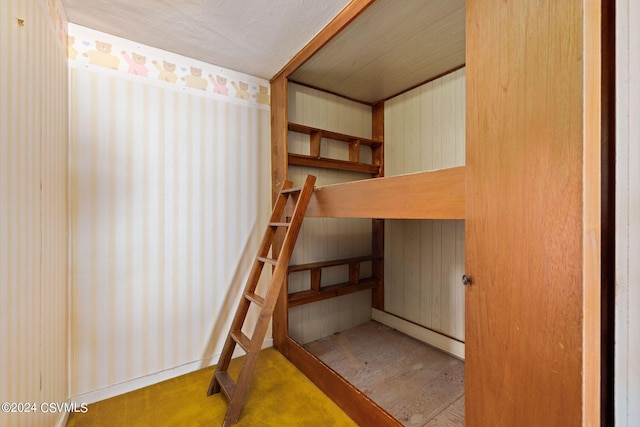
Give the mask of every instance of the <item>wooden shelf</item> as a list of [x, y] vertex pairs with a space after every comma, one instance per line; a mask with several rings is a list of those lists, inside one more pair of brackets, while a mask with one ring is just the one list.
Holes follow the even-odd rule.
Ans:
[[372, 174], [378, 174], [381, 166], [342, 160], [324, 158], [292, 153], [288, 153], [288, 161], [289, 165], [303, 166], [350, 171], [367, 173]]
[[302, 264], [294, 265], [290, 265], [288, 268], [289, 273], [293, 272], [310, 270], [350, 264], [359, 263], [368, 261], [381, 260], [381, 257], [375, 257], [371, 255], [370, 256], [352, 257], [353, 258], [339, 259], [319, 262]]
[[319, 291], [313, 290], [308, 290], [297, 292], [290, 294], [288, 299], [289, 303], [289, 307], [293, 307], [339, 296], [374, 288], [379, 285], [380, 281], [379, 279], [371, 277], [371, 278], [362, 279], [355, 283], [346, 282], [344, 283], [322, 287]]
[[323, 138], [341, 141], [352, 144], [356, 143], [373, 147], [378, 147], [384, 144], [380, 141], [377, 141], [365, 138], [362, 138], [353, 136], [311, 127], [295, 123], [289, 122], [288, 125], [288, 130], [294, 132], [312, 135], [318, 134]]
[[409, 219], [465, 219], [465, 200], [466, 168], [462, 166], [453, 168], [380, 178], [363, 180], [317, 187], [312, 196], [306, 212], [306, 217], [367, 218]]
[[[292, 307], [360, 291], [377, 287], [381, 282], [379, 278], [373, 277], [362, 279], [359, 278], [360, 272], [360, 266], [362, 262], [382, 260], [382, 257], [368, 256], [355, 257], [318, 262], [289, 266], [288, 271], [290, 273], [302, 271], [310, 271], [310, 289], [289, 294], [288, 297], [289, 307]], [[349, 265], [348, 282], [325, 286], [321, 286], [321, 270], [324, 268], [339, 266], [342, 265]]]
[[[308, 155], [293, 153], [288, 153], [288, 164], [291, 165], [313, 167], [366, 173], [374, 175], [380, 175], [382, 168], [382, 142], [366, 138], [362, 138], [307, 126], [294, 123], [288, 123], [288, 130], [290, 131], [309, 135], [310, 150]], [[320, 156], [320, 150], [323, 138], [343, 142], [348, 144], [349, 154], [349, 160], [344, 160], [325, 158]], [[372, 164], [359, 162], [360, 152], [360, 147], [364, 145], [371, 149]]]

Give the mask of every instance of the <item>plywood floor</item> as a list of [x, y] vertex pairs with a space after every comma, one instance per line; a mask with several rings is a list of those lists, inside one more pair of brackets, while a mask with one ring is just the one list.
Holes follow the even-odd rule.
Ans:
[[464, 362], [430, 346], [374, 321], [370, 321], [337, 334], [306, 344], [305, 348], [345, 378], [406, 426], [424, 426], [431, 427], [464, 426]]

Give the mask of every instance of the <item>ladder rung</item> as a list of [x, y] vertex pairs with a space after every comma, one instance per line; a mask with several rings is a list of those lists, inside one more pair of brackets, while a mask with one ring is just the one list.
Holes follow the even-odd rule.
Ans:
[[215, 377], [222, 390], [230, 401], [235, 391], [236, 385], [233, 380], [230, 376], [227, 371], [220, 371], [215, 373]]
[[251, 342], [250, 338], [245, 335], [241, 330], [234, 330], [230, 332], [231, 338], [237, 343], [248, 353], [249, 349]]
[[270, 264], [275, 265], [277, 264], [277, 260], [275, 259], [264, 257], [260, 257], [259, 255], [256, 259], [261, 262]]
[[271, 227], [289, 227], [290, 225], [290, 223], [284, 222], [270, 222], [269, 225]]
[[287, 194], [298, 193], [302, 191], [302, 187], [291, 187], [293, 188], [285, 189], [281, 190], [281, 194]]
[[246, 299], [256, 304], [261, 307], [264, 303], [264, 298], [252, 292], [246, 292], [244, 295]]

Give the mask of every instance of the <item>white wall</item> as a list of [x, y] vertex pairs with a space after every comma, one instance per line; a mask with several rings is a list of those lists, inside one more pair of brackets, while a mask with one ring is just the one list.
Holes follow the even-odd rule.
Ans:
[[[71, 394], [75, 401], [95, 401], [217, 362], [233, 313], [270, 214], [269, 113], [268, 99], [256, 97], [260, 86], [268, 87], [269, 82], [73, 25], [69, 27], [73, 37], [70, 88], [70, 154], [71, 294]], [[147, 73], [135, 75], [121, 53], [144, 55]], [[101, 64], [91, 64], [96, 41], [112, 45], [112, 53]], [[165, 79], [151, 61], [175, 63], [175, 79]], [[228, 93], [215, 93], [208, 74], [224, 76]], [[189, 87], [192, 66], [202, 69], [203, 86]], [[247, 97], [235, 92], [233, 84], [242, 81], [248, 84]], [[118, 63], [117, 70], [102, 66]]]
[[[464, 221], [418, 220], [385, 220], [385, 310], [397, 316], [464, 342], [464, 287], [460, 284], [464, 268]], [[461, 69], [389, 100], [385, 102], [385, 174], [389, 176], [465, 165], [465, 70]]]
[[48, 402], [64, 403], [68, 400], [67, 278], [67, 141], [68, 108], [67, 99], [66, 19], [60, 3], [56, 1], [26, 0], [2, 0], [0, 4], [0, 132], [0, 402], [31, 402], [36, 404], [36, 411], [29, 413], [0, 413], [0, 426], [44, 426], [63, 421], [64, 414], [43, 412], [38, 405]]
[[616, 121], [617, 150], [616, 173], [616, 294], [615, 403], [615, 418], [617, 426], [635, 426], [640, 418], [640, 343], [640, 233], [640, 121], [640, 54], [640, 29], [637, 24], [640, 20], [640, 4], [632, 0], [616, 0], [616, 53], [617, 57], [616, 64]]

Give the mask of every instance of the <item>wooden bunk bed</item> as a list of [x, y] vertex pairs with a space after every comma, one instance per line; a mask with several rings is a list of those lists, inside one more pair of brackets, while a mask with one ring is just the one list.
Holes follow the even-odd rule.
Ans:
[[[376, 36], [362, 29], [379, 26], [384, 33], [390, 27], [375, 20], [398, 3], [384, 0], [354, 0], [271, 80], [272, 130], [272, 182], [274, 195], [287, 177], [289, 165], [340, 169], [370, 174], [372, 179], [317, 187], [307, 211], [308, 217], [371, 218], [372, 248], [370, 256], [295, 265], [290, 271], [310, 270], [310, 290], [291, 294], [284, 289], [274, 312], [273, 327], [274, 345], [360, 425], [401, 425], [398, 421], [290, 337], [288, 321], [289, 307], [372, 288], [372, 308], [384, 311], [384, 219], [465, 219], [472, 215], [476, 218], [486, 206], [477, 197], [466, 199], [469, 194], [477, 195], [480, 185], [496, 181], [477, 166], [500, 167], [518, 179], [526, 174], [527, 158], [510, 153], [516, 163], [506, 166], [498, 161], [497, 148], [482, 155], [478, 149], [479, 138], [496, 137], [495, 146], [508, 151], [513, 137], [523, 134], [526, 125], [490, 133], [489, 119], [509, 121], [507, 90], [494, 96], [483, 82], [493, 79], [490, 70], [477, 66], [499, 58], [506, 48], [491, 51], [475, 29], [465, 32], [465, 25], [500, 19], [500, 8], [473, 2], [466, 1], [446, 2], [452, 9], [445, 13], [459, 27], [446, 31], [447, 41], [434, 36], [429, 48], [439, 52], [435, 58], [417, 45], [409, 46], [416, 51], [409, 55], [412, 68], [406, 76], [372, 93], [372, 75], [381, 70], [375, 66], [357, 85], [344, 74], [331, 80], [331, 73], [317, 73], [318, 62], [327, 61], [333, 66], [346, 58], [329, 59], [344, 46], [330, 44], [339, 35], [377, 45]], [[600, 375], [597, 316], [593, 311], [600, 286], [587, 278], [576, 284], [584, 287], [569, 296], [564, 289], [549, 288], [555, 297], [551, 311], [534, 313], [539, 296], [525, 288], [521, 296], [511, 298], [526, 315], [527, 329], [553, 356], [543, 360], [519, 352], [517, 357], [529, 358], [527, 364], [517, 361], [514, 354], [506, 354], [504, 361], [522, 370], [533, 369], [538, 374], [522, 389], [514, 378], [499, 386], [517, 393], [519, 401], [508, 408], [508, 418], [499, 418], [505, 407], [489, 390], [497, 386], [488, 375], [498, 375], [499, 366], [491, 362], [485, 371], [478, 364], [501, 359], [500, 349], [486, 345], [487, 334], [480, 323], [475, 323], [468, 336], [475, 356], [469, 362], [465, 375], [467, 422], [472, 425], [498, 424], [508, 419], [512, 425], [525, 423], [543, 411], [554, 424], [565, 425], [598, 420], [600, 392], [598, 385]], [[388, 177], [384, 177], [384, 110], [385, 100], [466, 65], [472, 74], [467, 83], [467, 119], [468, 161], [471, 155], [473, 165]], [[363, 138], [288, 122], [288, 82], [296, 82], [371, 105], [372, 117], [372, 138]], [[521, 12], [531, 19], [528, 25], [540, 25], [554, 37], [564, 38], [563, 27], [569, 19], [579, 29], [589, 28], [595, 35], [583, 47], [593, 54], [588, 57], [592, 64], [602, 59], [595, 39], [601, 30], [590, 20], [582, 21], [582, 11], [599, 17], [601, 10], [579, 0], [572, 0], [572, 7], [538, 17], [523, 5], [503, 6], [515, 14]], [[585, 182], [586, 191], [566, 200], [565, 209], [596, 209], [596, 204], [587, 200], [599, 184], [580, 175], [580, 170], [573, 170], [575, 182]], [[591, 277], [599, 276], [593, 266], [600, 263], [599, 254], [586, 247], [585, 253], [570, 245], [553, 248], [562, 259], [579, 259], [591, 266]], [[548, 103], [543, 107], [574, 121], [595, 105], [593, 100], [583, 99], [577, 91], [570, 109]], [[340, 264], [349, 265], [349, 279], [328, 289], [321, 287], [319, 279], [321, 269]], [[324, 158], [319, 154], [323, 137], [349, 144], [349, 160]], [[409, 41], [407, 33], [433, 25], [436, 32], [444, 32], [440, 22], [433, 22], [413, 9], [416, 21], [403, 22], [399, 37]], [[310, 135], [309, 154], [289, 153], [287, 141], [289, 131]], [[557, 179], [564, 179], [562, 168], [532, 178], [539, 190], [555, 192]], [[563, 309], [568, 297], [585, 320], [578, 331]], [[584, 358], [576, 358], [546, 343], [550, 335], [562, 340]], [[501, 110], [484, 111], [479, 97], [481, 92], [503, 103]], [[559, 330], [545, 330], [544, 336], [534, 331], [536, 315], [543, 316]], [[579, 225], [558, 230], [567, 238], [584, 237], [581, 219], [574, 217]], [[487, 192], [487, 198], [512, 197], [517, 205], [523, 198], [507, 186], [509, 193]], [[522, 260], [508, 266], [510, 274], [521, 274], [533, 260]], [[372, 262], [372, 277], [362, 280], [357, 273], [361, 262]], [[540, 64], [552, 75], [558, 67], [565, 67], [565, 54], [553, 58], [559, 63]], [[570, 379], [542, 378], [555, 367], [560, 365]], [[491, 30], [506, 37], [516, 37], [519, 28], [514, 25]], [[516, 220], [525, 220], [525, 215], [546, 215], [548, 211], [534, 205], [534, 212], [516, 211]], [[599, 141], [578, 141], [587, 154], [599, 151]], [[554, 269], [552, 280], [575, 283], [574, 277]], [[361, 163], [359, 152], [362, 147], [371, 148], [371, 163]], [[554, 16], [561, 16], [562, 24], [550, 29], [544, 25]], [[467, 298], [467, 322], [479, 320], [477, 309], [470, 311]], [[501, 338], [524, 349], [531, 348], [506, 335]], [[471, 257], [477, 257], [479, 250], [477, 237], [471, 246]], [[593, 76], [587, 75], [593, 91], [601, 88]], [[410, 5], [419, 9], [438, 2], [415, 2]], [[482, 298], [496, 298], [497, 303], [506, 304], [503, 297], [493, 293]], [[534, 393], [541, 385], [548, 386], [545, 397]], [[401, 58], [403, 51], [387, 61], [407, 64]], [[600, 126], [594, 116], [585, 126]], [[477, 50], [465, 56], [465, 44]], [[558, 149], [564, 152], [564, 141], [560, 135]], [[526, 280], [533, 288], [537, 279], [532, 276]], [[526, 95], [518, 92], [518, 102], [523, 103]], [[550, 87], [556, 87], [554, 80], [545, 80]], [[350, 63], [357, 64], [359, 58], [348, 58]], [[543, 149], [529, 154], [544, 155]], [[559, 45], [552, 45], [547, 49], [560, 49]], [[528, 235], [532, 242], [539, 236]], [[462, 30], [458, 20], [462, 12]], [[484, 357], [477, 357], [480, 347]], [[538, 244], [527, 241], [531, 248]]]
[[[281, 306], [289, 308], [368, 289], [373, 289], [372, 307], [384, 314], [383, 261], [382, 253], [383, 219], [465, 219], [465, 166], [396, 176], [382, 177], [316, 187], [307, 210], [306, 217], [333, 218], [373, 218], [372, 233], [378, 237], [374, 241], [371, 256], [352, 258], [290, 266], [290, 272], [305, 270], [316, 271], [311, 277], [310, 290], [286, 294], [286, 303], [280, 302]], [[362, 392], [345, 380], [330, 367], [309, 352], [288, 334], [287, 319], [282, 312], [274, 320], [274, 324], [278, 324], [281, 335], [276, 344], [277, 348], [353, 418], [361, 425], [403, 425]], [[321, 268], [349, 264], [349, 280], [343, 283], [320, 287], [320, 272]], [[373, 277], [358, 279], [359, 264], [366, 261], [372, 261], [379, 264], [373, 271]], [[386, 200], [382, 204], [377, 200]]]
[[465, 166], [445, 169], [370, 179], [317, 187], [310, 202], [307, 212], [307, 217], [360, 218], [409, 219], [465, 219]]

